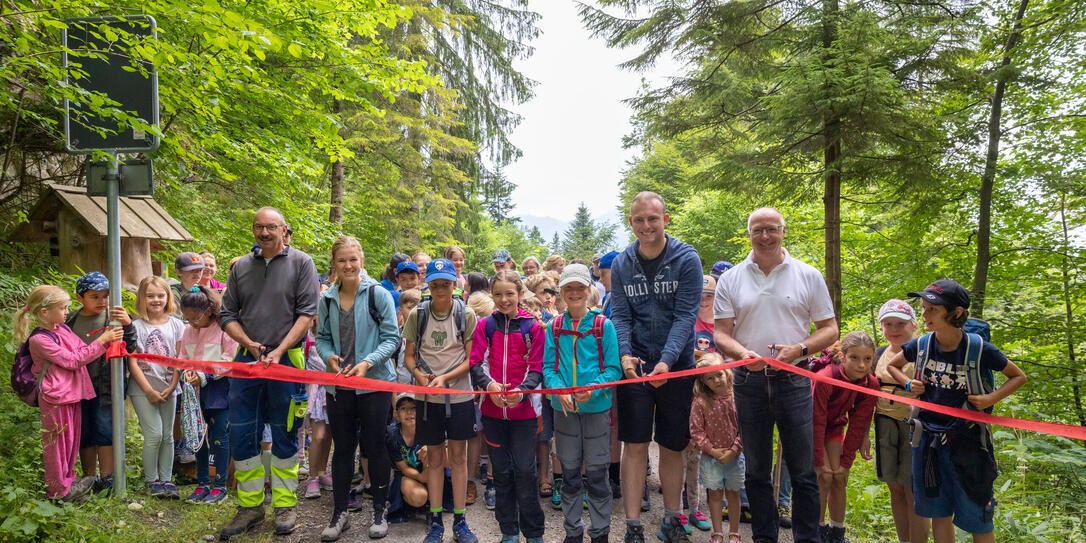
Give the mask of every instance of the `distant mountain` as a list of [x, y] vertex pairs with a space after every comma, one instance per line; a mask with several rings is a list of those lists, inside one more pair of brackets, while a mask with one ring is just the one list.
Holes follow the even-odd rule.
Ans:
[[561, 237], [569, 225], [569, 221], [565, 221], [551, 217], [547, 217], [530, 215], [520, 215], [521, 224], [529, 229], [534, 226], [539, 228], [541, 234], [544, 240], [549, 244], [556, 232]]

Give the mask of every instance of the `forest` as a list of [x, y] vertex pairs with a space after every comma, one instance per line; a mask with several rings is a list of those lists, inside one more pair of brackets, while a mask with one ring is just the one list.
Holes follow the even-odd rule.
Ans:
[[[844, 332], [862, 329], [878, 340], [877, 311], [882, 302], [942, 278], [955, 279], [973, 292], [972, 315], [990, 322], [994, 343], [1030, 376], [1029, 383], [996, 409], [1002, 415], [1086, 426], [1086, 286], [1086, 3], [1074, 0], [595, 0], [577, 4], [584, 28], [604, 44], [629, 54], [623, 68], [645, 74], [664, 58], [676, 60], [683, 71], [664, 84], [622, 97], [635, 111], [624, 144], [638, 152], [635, 161], [621, 165], [620, 213], [637, 192], [652, 189], [666, 198], [672, 235], [696, 247], [707, 272], [716, 260], [740, 261], [747, 256], [746, 218], [755, 207], [776, 205], [787, 219], [786, 249], [824, 273]], [[227, 259], [250, 248], [252, 213], [265, 204], [282, 209], [300, 246], [326, 271], [330, 244], [341, 232], [358, 237], [375, 278], [393, 253], [439, 252], [449, 244], [465, 248], [467, 270], [489, 271], [491, 252], [504, 247], [517, 259], [561, 254], [570, 259], [627, 243], [628, 231], [593, 221], [583, 204], [563, 238], [550, 240], [519, 223], [511, 196], [517, 182], [503, 173], [522, 153], [508, 138], [520, 120], [515, 107], [531, 99], [536, 83], [516, 68], [531, 56], [540, 21], [527, 0], [207, 0], [202, 3], [173, 0], [7, 0], [0, 3], [0, 236], [0, 315], [7, 323], [33, 286], [47, 282], [73, 287], [49, 244], [10, 241], [50, 184], [84, 186], [88, 157], [64, 152], [64, 100], [116, 121], [119, 130], [146, 129], [162, 139], [154, 158], [155, 200], [197, 240], [167, 243], [151, 257], [169, 265], [181, 250], [209, 251]], [[996, 533], [1005, 541], [1086, 541], [1086, 442], [999, 427], [993, 429], [1001, 474], [996, 483]], [[76, 507], [45, 499], [37, 411], [0, 393], [0, 538], [57, 541], [78, 532], [85, 541], [160, 540], [129, 511], [117, 511], [106, 502]], [[60, 57], [92, 57], [98, 53], [63, 49], [59, 34], [68, 18], [141, 13], [155, 16], [158, 40], [144, 41], [102, 25], [97, 35], [156, 67], [162, 121], [155, 127], [80, 86], [79, 66], [66, 73]], [[893, 531], [886, 490], [865, 462], [850, 485], [849, 523], [860, 541], [885, 541]], [[16, 348], [7, 325], [1, 331], [5, 377]], [[139, 446], [139, 431], [129, 433], [129, 450]]]

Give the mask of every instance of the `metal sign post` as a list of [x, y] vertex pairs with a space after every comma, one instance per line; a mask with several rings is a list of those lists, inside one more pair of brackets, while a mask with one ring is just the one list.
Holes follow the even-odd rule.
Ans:
[[[67, 84], [104, 95], [120, 109], [134, 114], [148, 124], [159, 125], [157, 77], [152, 62], [129, 57], [127, 41], [104, 37], [117, 32], [105, 32], [105, 26], [141, 40], [155, 39], [156, 23], [149, 15], [119, 17], [92, 17], [67, 20], [61, 36], [65, 51], [63, 57]], [[133, 183], [121, 184], [126, 176], [117, 153], [154, 151], [159, 145], [158, 136], [139, 129], [118, 127], [115, 120], [99, 116], [83, 104], [65, 100], [65, 134], [67, 150], [72, 153], [108, 152], [108, 162], [88, 169], [88, 194], [101, 194], [103, 187], [107, 205], [107, 245], [110, 307], [122, 305], [121, 243], [120, 236], [120, 195], [152, 194], [151, 160], [139, 161], [145, 167], [131, 168]], [[113, 495], [121, 500], [127, 497], [125, 449], [124, 380], [125, 357], [110, 359], [111, 369], [114, 466]], [[81, 56], [76, 67], [69, 63], [68, 49]], [[120, 326], [115, 319], [109, 325]], [[91, 53], [104, 55], [100, 59]]]

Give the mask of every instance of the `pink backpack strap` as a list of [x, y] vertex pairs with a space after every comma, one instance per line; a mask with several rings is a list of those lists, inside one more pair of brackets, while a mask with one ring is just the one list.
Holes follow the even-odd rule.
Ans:
[[562, 327], [563, 315], [560, 314], [553, 319], [550, 324], [554, 340], [555, 354], [555, 362], [554, 371], [559, 372], [560, 358], [559, 329]]
[[594, 319], [591, 333], [595, 336], [598, 349], [598, 358], [601, 375], [604, 371], [603, 350], [603, 343], [602, 341], [605, 323], [607, 319], [602, 313], [598, 313]]

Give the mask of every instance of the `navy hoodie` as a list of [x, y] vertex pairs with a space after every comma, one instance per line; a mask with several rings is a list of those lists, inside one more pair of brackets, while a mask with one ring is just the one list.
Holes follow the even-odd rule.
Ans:
[[664, 362], [672, 370], [688, 369], [694, 367], [694, 329], [700, 303], [703, 277], [700, 258], [694, 248], [667, 235], [667, 244], [653, 278], [646, 278], [637, 255], [639, 241], [635, 241], [614, 259], [611, 270], [612, 288], [610, 294], [611, 317], [617, 332], [620, 356], [633, 355], [645, 361], [644, 372], [650, 372], [657, 362]]

